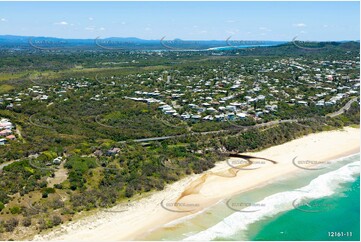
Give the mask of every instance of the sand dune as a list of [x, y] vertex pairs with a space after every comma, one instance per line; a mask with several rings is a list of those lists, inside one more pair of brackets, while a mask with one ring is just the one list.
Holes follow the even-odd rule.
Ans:
[[[147, 198], [140, 200], [123, 213], [99, 212], [80, 220], [68, 223], [46, 234], [36, 236], [34, 240], [131, 240], [140, 238], [146, 233], [163, 225], [182, 217], [191, 215], [213, 205], [223, 199], [253, 188], [261, 186], [287, 174], [291, 174], [301, 169], [294, 165], [295, 159], [299, 161], [315, 161], [327, 166], [327, 161], [355, 153], [358, 153], [360, 148], [359, 129], [351, 128], [346, 128], [341, 131], [332, 131], [313, 134], [276, 146], [257, 152], [245, 154], [266, 159], [251, 159], [252, 164], [236, 157], [232, 157], [227, 161], [218, 162], [214, 168], [202, 174], [190, 176], [166, 187], [164, 191], [156, 192]], [[302, 165], [309, 168], [316, 165]], [[116, 206], [109, 211], [117, 211]]]

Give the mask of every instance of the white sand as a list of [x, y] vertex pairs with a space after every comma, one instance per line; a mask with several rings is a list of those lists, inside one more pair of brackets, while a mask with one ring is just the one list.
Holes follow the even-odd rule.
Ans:
[[[34, 240], [88, 240], [134, 240], [145, 233], [182, 217], [192, 214], [215, 204], [220, 200], [264, 184], [286, 174], [301, 170], [293, 165], [292, 161], [297, 155], [297, 160], [306, 160], [327, 161], [359, 152], [360, 146], [360, 129], [346, 128], [342, 131], [333, 131], [311, 134], [295, 140], [257, 152], [248, 154], [253, 156], [271, 159], [279, 163], [266, 162], [256, 165], [254, 164], [250, 167], [260, 167], [253, 170], [242, 170], [230, 168], [226, 161], [218, 162], [214, 168], [202, 174], [190, 176], [166, 187], [164, 191], [156, 192], [147, 198], [142, 199], [129, 208], [129, 210], [121, 213], [114, 213], [102, 211], [79, 220], [65, 224], [44, 235], [37, 235]], [[193, 211], [189, 212], [174, 212], [168, 211], [160, 206], [161, 200], [165, 200], [164, 204], [176, 201], [187, 204], [177, 208], [170, 206], [165, 207], [177, 211]], [[123, 210], [124, 207], [116, 206], [109, 211]], [[233, 164], [238, 158], [232, 158], [229, 162]], [[198, 207], [189, 207], [195, 205]]]

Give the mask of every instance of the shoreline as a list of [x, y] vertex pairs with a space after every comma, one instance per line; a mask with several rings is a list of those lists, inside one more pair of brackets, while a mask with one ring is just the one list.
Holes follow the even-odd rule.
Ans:
[[[152, 193], [147, 197], [134, 202], [134, 206], [123, 213], [111, 212], [122, 206], [118, 205], [104, 211], [100, 211], [88, 216], [63, 225], [44, 234], [34, 236], [34, 240], [134, 240], [144, 237], [147, 233], [181, 218], [196, 214], [216, 204], [221, 200], [264, 185], [279, 177], [292, 174], [300, 169], [292, 163], [292, 159], [309, 160], [324, 162], [334, 160], [360, 152], [359, 128], [352, 128], [348, 127], [341, 130], [320, 132], [307, 135], [297, 139], [256, 152], [248, 152], [243, 154], [274, 160], [277, 164], [267, 162], [261, 163], [262, 159], [256, 164], [251, 165], [248, 170], [232, 168], [226, 161], [217, 162], [215, 167], [201, 174], [193, 174], [167, 186], [164, 190]], [[238, 158], [231, 157], [228, 161], [237, 163]], [[307, 168], [314, 167], [307, 164]], [[173, 205], [177, 202], [178, 206]]]

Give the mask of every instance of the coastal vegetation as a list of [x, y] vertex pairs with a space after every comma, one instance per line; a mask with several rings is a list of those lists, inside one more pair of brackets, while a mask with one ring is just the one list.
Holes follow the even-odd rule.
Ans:
[[[325, 90], [335, 89], [337, 93], [344, 93], [343, 89], [354, 90], [355, 86], [350, 80], [359, 80], [359, 45], [354, 43], [343, 44], [331, 43], [322, 51], [311, 52], [297, 48], [290, 44], [274, 47], [245, 50], [194, 52], [113, 52], [109, 51], [45, 52], [34, 50], [15, 53], [3, 48], [0, 52], [1, 89], [0, 116], [9, 119], [15, 124], [18, 138], [0, 147], [0, 165], [7, 164], [0, 168], [0, 239], [21, 239], [76, 218], [81, 212], [110, 207], [118, 203], [132, 201], [148, 195], [151, 191], [158, 191], [190, 174], [199, 174], [215, 166], [215, 162], [227, 159], [229, 153], [240, 153], [259, 150], [283, 143], [311, 133], [336, 129], [360, 123], [359, 93], [350, 93], [333, 105], [317, 106], [313, 100], [320, 88], [311, 80], [303, 83], [301, 77], [315, 75], [320, 72], [311, 67], [306, 73], [286, 68], [282, 71], [267, 71], [267, 82], [260, 71], [299, 58], [304, 65], [312, 65], [315, 60], [326, 60], [333, 65], [342, 65], [331, 81], [322, 73], [322, 80]], [[137, 91], [147, 92], [177, 90], [164, 96], [164, 100], [170, 104], [177, 103], [178, 113], [190, 113], [193, 109], [187, 105], [180, 105], [182, 99], [205, 102], [203, 98], [194, 91], [204, 80], [211, 80], [206, 89], [212, 91], [216, 100], [232, 96], [237, 100], [243, 100], [249, 95], [255, 95], [248, 90], [259, 87], [260, 91], [255, 91], [260, 98], [243, 108], [247, 116], [240, 119], [215, 120], [184, 119], [162, 113], [159, 109], [160, 104], [129, 99]], [[302, 96], [302, 100], [308, 100], [307, 106], [282, 97], [278, 92], [270, 92], [282, 88], [288, 95]], [[216, 87], [216, 83], [240, 78], [241, 72], [244, 90], [238, 91], [229, 83]], [[326, 116], [341, 109], [353, 98], [350, 108], [333, 117]], [[355, 65], [347, 69], [342, 66], [344, 60], [354, 61]], [[331, 92], [324, 95], [325, 100], [331, 99], [336, 93]], [[262, 112], [270, 105], [278, 106], [269, 112]], [[216, 93], [221, 86], [225, 92]], [[122, 63], [107, 65], [103, 63], [116, 62]], [[208, 109], [203, 116], [212, 114]], [[191, 82], [198, 82], [189, 89]], [[182, 94], [179, 98], [170, 94]]]

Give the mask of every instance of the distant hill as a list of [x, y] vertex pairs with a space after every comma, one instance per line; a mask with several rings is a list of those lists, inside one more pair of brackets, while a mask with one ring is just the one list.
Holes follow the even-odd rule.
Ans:
[[[332, 48], [353, 49], [360, 45], [359, 41], [320, 42], [284, 41], [272, 41], [232, 40], [229, 38], [225, 40], [187, 40], [177, 39], [169, 40], [164, 37], [158, 40], [147, 40], [134, 37], [118, 37], [87, 39], [69, 39], [49, 37], [22, 36], [6, 35], [0, 35], [0, 49], [42, 49], [46, 50], [61, 49], [100, 49], [117, 50], [121, 49], [128, 50], [176, 50], [181, 51], [194, 50], [233, 51], [241, 49], [263, 47], [276, 47], [279, 51], [287, 53], [287, 51], [310, 51], [325, 48]], [[270, 48], [270, 53], [276, 49]], [[266, 48], [261, 48], [263, 52]]]
[[274, 46], [286, 42], [284, 41], [242, 41], [243, 43], [239, 41], [217, 40], [187, 40], [177, 39], [169, 40], [164, 37], [158, 40], [147, 40], [134, 37], [118, 37], [87, 39], [68, 39], [49, 37], [21, 36], [5, 35], [0, 35], [0, 48], [33, 48], [33, 47], [41, 49], [72, 48], [100, 48], [104, 47], [104, 49], [151, 49], [190, 50], [206, 50], [210, 48], [240, 46], [240, 48], [244, 47], [266, 45]]
[[360, 53], [360, 41], [354, 41], [344, 42], [346, 41], [338, 42], [295, 42], [291, 42], [285, 43], [275, 46], [269, 46], [266, 48], [255, 48], [245, 49], [241, 51], [236, 49], [230, 51], [230, 54], [239, 52], [240, 55], [245, 56], [292, 56], [296, 57], [307, 56], [319, 57], [322, 56], [324, 57], [330, 54], [348, 57], [347, 56], [349, 52]]

